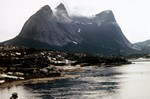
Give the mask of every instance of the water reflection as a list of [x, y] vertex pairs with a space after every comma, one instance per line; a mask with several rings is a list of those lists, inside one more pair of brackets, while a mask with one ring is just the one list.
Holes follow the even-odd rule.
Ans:
[[13, 92], [18, 92], [19, 99], [51, 99], [55, 98], [74, 99], [149, 99], [150, 95], [150, 63], [142, 62], [144, 63], [140, 63], [129, 65], [128, 65], [117, 67], [100, 68], [94, 67], [85, 67], [85, 72], [79, 72], [78, 74], [82, 75], [80, 76], [82, 77], [71, 79], [58, 80], [47, 82], [48, 83], [30, 84], [23, 86], [13, 87], [9, 89], [4, 89], [0, 90], [0, 97], [2, 97], [2, 99], [9, 99], [9, 98]]
[[95, 97], [95, 98], [102, 97], [112, 97], [114, 94], [114, 97], [118, 88], [119, 90], [119, 82], [114, 81], [119, 78], [117, 78], [114, 76], [122, 73], [117, 72], [115, 68], [93, 68], [85, 67], [87, 68], [83, 68], [87, 71], [80, 73], [81, 77], [74, 79], [70, 79], [51, 81], [49, 82], [44, 84], [40, 83], [42, 84], [30, 85], [26, 85], [26, 87], [30, 87], [32, 89], [37, 91], [34, 93], [41, 94], [41, 98], [57, 98], [78, 99], [82, 99], [86, 98], [89, 99]]

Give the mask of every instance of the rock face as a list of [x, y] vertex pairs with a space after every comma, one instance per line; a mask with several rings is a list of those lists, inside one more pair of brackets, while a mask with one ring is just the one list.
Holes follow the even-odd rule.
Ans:
[[70, 17], [68, 14], [66, 9], [62, 3], [56, 7], [54, 11], [52, 11], [50, 7], [47, 5], [43, 7], [28, 19], [26, 23], [24, 25], [19, 35], [13, 39], [2, 43], [2, 44], [7, 45], [19, 45], [29, 47], [50, 49], [67, 51], [76, 52], [85, 52], [97, 54], [104, 54], [108, 55], [112, 54], [113, 55], [129, 53], [135, 50], [134, 46], [128, 41], [122, 32], [118, 24], [117, 23], [112, 11], [110, 10], [104, 11], [94, 16], [89, 18], [85, 17]]
[[60, 4], [56, 9], [56, 12], [52, 12], [52, 11], [48, 5], [47, 5], [40, 9], [37, 13], [30, 17], [28, 21], [25, 24], [20, 34], [19, 35], [20, 37], [32, 39], [46, 43], [50, 45], [57, 46], [61, 46], [65, 45], [70, 42], [73, 41], [80, 42], [82, 40], [78, 34], [76, 33], [77, 31], [76, 27], [72, 22], [71, 24], [71, 19], [70, 19], [64, 6], [62, 5], [64, 4]]
[[125, 53], [128, 54], [134, 47], [127, 39], [122, 32], [114, 17], [114, 16], [111, 10], [107, 10], [100, 13], [91, 18], [89, 18], [85, 20], [85, 18], [81, 18], [77, 17], [73, 19], [78, 20], [76, 23], [81, 28], [80, 31], [81, 34], [84, 39], [82, 43], [80, 48], [82, 48], [81, 50], [92, 53], [96, 53], [111, 54], [121, 54]]

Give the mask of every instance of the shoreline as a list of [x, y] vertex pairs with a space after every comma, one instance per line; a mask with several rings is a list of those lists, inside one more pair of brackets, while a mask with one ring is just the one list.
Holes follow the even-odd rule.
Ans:
[[23, 80], [19, 80], [8, 82], [7, 82], [0, 84], [0, 89], [3, 88], [8, 88], [14, 86], [19, 86], [27, 84], [34, 84], [41, 83], [45, 83], [49, 81], [58, 80], [70, 78], [75, 78], [80, 76], [78, 75], [64, 75], [66, 76], [55, 77], [51, 77], [37, 78], [27, 79]]
[[[0, 85], [0, 89], [3, 88], [8, 88], [13, 86], [17, 86], [21, 85], [30, 84], [45, 83], [49, 81], [57, 80], [71, 78], [75, 78], [81, 76], [79, 75], [74, 75], [68, 74], [64, 74], [64, 75], [53, 77], [46, 77], [40, 78], [42, 77], [36, 78], [25, 79], [15, 80], [11, 81], [2, 83]], [[57, 66], [57, 69], [64, 70], [62, 71], [66, 73], [73, 72], [77, 72], [82, 71], [80, 66], [75, 66], [77, 67], [71, 66], [62, 66], [64, 67], [60, 66]]]
[[[14, 80], [9, 82], [5, 82], [0, 84], [0, 89], [4, 88], [8, 88], [14, 86], [20, 86], [28, 84], [34, 84], [41, 83], [45, 83], [49, 81], [58, 80], [70, 78], [73, 78], [80, 77], [80, 75], [73, 75], [67, 74], [65, 75], [64, 75], [56, 77], [47, 77], [39, 78], [41, 77], [37, 78], [24, 79], [20, 80]], [[62, 66], [57, 66], [58, 69], [62, 69], [64, 71], [69, 73], [70, 72], [75, 72], [73, 73], [77, 72], [81, 72], [85, 70], [80, 69], [83, 68], [79, 66], [73, 67], [75, 66], [66, 66], [60, 67]], [[89, 66], [85, 66], [83, 67], [87, 67]], [[104, 67], [108, 67], [107, 66], [104, 66]], [[95, 66], [98, 67], [100, 66]], [[112, 66], [108, 66], [109, 67], [110, 67]], [[93, 65], [92, 67], [94, 67]]]

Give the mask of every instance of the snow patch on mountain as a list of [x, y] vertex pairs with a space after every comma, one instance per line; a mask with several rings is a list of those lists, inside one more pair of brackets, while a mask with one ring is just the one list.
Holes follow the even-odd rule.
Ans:
[[77, 44], [78, 44], [78, 43], [74, 41], [71, 43]]
[[81, 29], [78, 29], [79, 34], [81, 31]]

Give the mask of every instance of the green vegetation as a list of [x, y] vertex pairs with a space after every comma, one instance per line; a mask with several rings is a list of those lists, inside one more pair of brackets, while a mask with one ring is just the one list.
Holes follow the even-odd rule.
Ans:
[[144, 58], [150, 58], [150, 54], [132, 54], [130, 55], [129, 55], [125, 58], [131, 59]]
[[113, 66], [125, 64], [130, 64], [130, 62], [128, 62], [125, 58], [121, 57], [103, 57], [90, 55], [86, 55], [88, 56], [78, 57], [76, 60], [78, 61], [74, 64], [79, 64], [86, 63], [82, 65], [94, 65], [103, 66], [101, 65], [105, 66], [103, 65], [108, 66]]

